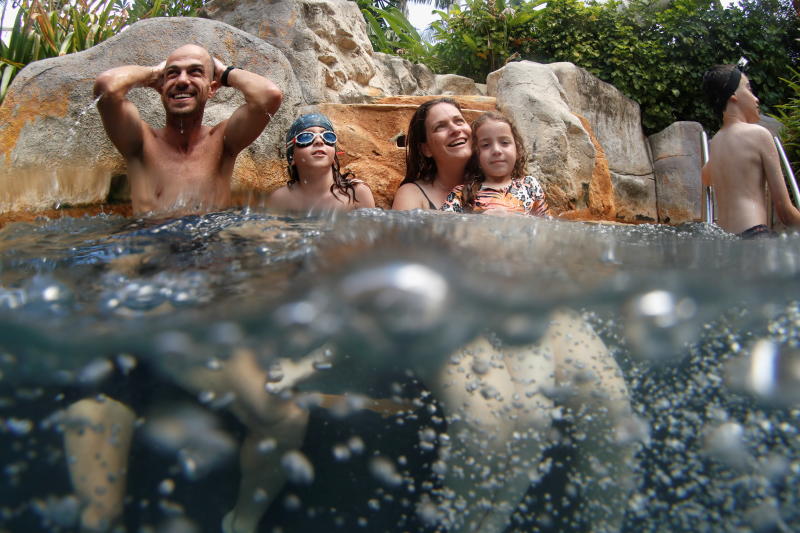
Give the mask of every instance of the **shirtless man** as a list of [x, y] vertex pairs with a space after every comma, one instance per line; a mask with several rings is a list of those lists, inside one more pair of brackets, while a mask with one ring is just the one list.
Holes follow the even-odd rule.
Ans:
[[[108, 136], [126, 160], [130, 180], [133, 211], [138, 214], [201, 212], [227, 207], [230, 202], [230, 184], [236, 156], [260, 135], [281, 103], [282, 93], [273, 82], [257, 74], [225, 65], [201, 46], [185, 45], [173, 51], [165, 61], [154, 67], [132, 65], [115, 68], [97, 75], [93, 93], [100, 98], [97, 105]], [[80, 531], [107, 531], [114, 527], [122, 516], [130, 445], [135, 419], [135, 412], [125, 403], [101, 394], [72, 403], [66, 411], [64, 437], [71, 479], [81, 506]], [[229, 118], [212, 127], [202, 125], [205, 105], [221, 86], [230, 86], [244, 93], [245, 102]], [[136, 107], [126, 96], [133, 87], [151, 87], [159, 93], [166, 112], [166, 126], [160, 129], [153, 128], [142, 120]], [[259, 422], [258, 415], [269, 414], [268, 424], [281, 428], [285, 418], [294, 413], [293, 406], [285, 402], [273, 410], [259, 396], [251, 403], [245, 393], [232, 408], [241, 418], [256, 402], [259, 408], [251, 418]], [[226, 382], [226, 390], [235, 389], [229, 382], [250, 370], [251, 354], [236, 354], [216, 379]], [[288, 424], [283, 441], [293, 446], [302, 439], [304, 425]], [[207, 383], [184, 383], [193, 391]], [[244, 385], [261, 387], [263, 383], [250, 380]], [[239, 391], [243, 380], [235, 380]]]
[[[94, 87], [94, 94], [101, 97], [97, 104], [107, 135], [126, 160], [134, 214], [188, 212], [202, 212], [227, 207], [230, 202], [230, 184], [236, 156], [259, 136], [281, 104], [282, 93], [273, 82], [255, 73], [225, 65], [201, 46], [185, 45], [173, 51], [165, 61], [154, 67], [131, 65], [114, 68], [98, 75]], [[244, 93], [245, 103], [227, 119], [212, 127], [202, 125], [205, 105], [221, 86], [230, 86]], [[151, 87], [159, 93], [166, 112], [166, 126], [162, 129], [153, 128], [142, 120], [136, 107], [126, 96], [133, 87]]]
[[791, 203], [781, 171], [779, 157], [771, 135], [768, 130], [757, 124], [759, 120], [759, 100], [753, 93], [747, 76], [732, 65], [716, 65], [704, 74], [703, 88], [713, 108], [722, 118], [722, 126], [710, 143], [710, 158], [702, 171], [703, 186], [713, 186], [718, 208], [718, 224], [727, 231], [748, 238], [758, 235], [769, 235], [770, 231], [767, 225], [769, 208], [765, 200], [764, 185], [766, 181], [780, 220], [787, 226], [800, 228], [800, 212]]

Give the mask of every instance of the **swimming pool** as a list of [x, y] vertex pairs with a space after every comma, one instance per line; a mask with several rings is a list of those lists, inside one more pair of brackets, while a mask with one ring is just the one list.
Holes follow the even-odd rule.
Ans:
[[[238, 475], [235, 459], [243, 429], [227, 409], [231, 399], [180, 388], [175, 383], [194, 368], [221, 365], [237, 348], [248, 347], [265, 369], [278, 357], [300, 358], [322, 346], [332, 354], [299, 388], [329, 394], [351, 393], [382, 399], [401, 394], [413, 404], [398, 414], [377, 413], [358, 402], [333, 410], [312, 402], [308, 432], [300, 452], [312, 467], [311, 481], [301, 473], [283, 489], [261, 525], [261, 531], [434, 531], [428, 512], [436, 487], [437, 450], [449, 436], [432, 397], [409, 369], [439, 366], [480, 331], [490, 330], [498, 343], [513, 346], [537, 342], [554, 307], [577, 309], [609, 347], [628, 384], [633, 413], [617, 430], [636, 445], [634, 479], [626, 504], [625, 531], [790, 531], [800, 528], [797, 502], [800, 443], [797, 436], [800, 353], [798, 348], [800, 236], [744, 242], [697, 223], [680, 227], [604, 225], [532, 219], [367, 210], [348, 214], [290, 217], [255, 211], [231, 211], [164, 221], [139, 221], [110, 215], [9, 224], [0, 230], [0, 427], [3, 473], [0, 483], [0, 527], [13, 531], [65, 531], [74, 526], [77, 505], [70, 493], [58, 417], [71, 397], [63, 391], [100, 384], [114, 366], [143, 368], [144, 376], [130, 386], [146, 388], [133, 445], [125, 514], [127, 531], [218, 531], [222, 515], [234, 505]], [[556, 422], [543, 471], [514, 516], [509, 531], [571, 531], [590, 527], [580, 519], [583, 480], [592, 473], [575, 474], [572, 445], [581, 439], [566, 417]], [[165, 418], [188, 435], [183, 441], [170, 440], [152, 421]]]

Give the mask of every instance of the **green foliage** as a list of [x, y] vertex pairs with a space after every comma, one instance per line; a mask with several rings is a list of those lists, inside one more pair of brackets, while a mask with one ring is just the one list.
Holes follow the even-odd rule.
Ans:
[[410, 23], [405, 15], [396, 7], [391, 6], [384, 8], [371, 6], [361, 10], [368, 24], [370, 40], [375, 51], [399, 55], [414, 63], [424, 63], [436, 72], [441, 62], [434, 54], [434, 47], [421, 38], [415, 27]]
[[791, 69], [791, 79], [781, 79], [788, 87], [792, 94], [788, 101], [775, 107], [776, 112], [772, 116], [781, 122], [784, 126], [781, 132], [781, 139], [789, 160], [793, 163], [793, 168], [795, 175], [800, 175], [800, 71]]
[[436, 49], [439, 59], [447, 65], [447, 69], [480, 81], [484, 80], [488, 73], [501, 67], [508, 61], [527, 48], [533, 40], [530, 30], [538, 13], [535, 8], [544, 3], [544, 0], [536, 0], [519, 2], [513, 7], [504, 0], [466, 0], [463, 5], [455, 4], [447, 12], [437, 11], [441, 19], [432, 23], [434, 38], [438, 43]]
[[[367, 23], [369, 36], [373, 49], [379, 52], [398, 55], [412, 62], [425, 64], [435, 72], [442, 72], [446, 65], [448, 71], [459, 70], [453, 68], [452, 59], [458, 57], [458, 52], [454, 48], [449, 56], [444, 52], [441, 43], [435, 45], [422, 38], [403, 12], [403, 8], [406, 4], [406, 0], [356, 0], [359, 7]], [[432, 4], [438, 8], [448, 8], [459, 11], [458, 3], [453, 0], [416, 0], [415, 3]], [[438, 32], [447, 31], [440, 20], [432, 24], [434, 40], [438, 40]], [[434, 11], [445, 18], [447, 14], [441, 11]], [[509, 0], [513, 3], [520, 4], [520, 0]], [[537, 0], [538, 4], [545, 0]], [[466, 39], [472, 38], [467, 34]]]
[[533, 10], [540, 2], [520, 2], [511, 15], [503, 0], [467, 0], [462, 7], [453, 7], [435, 23], [438, 57], [444, 61], [444, 70], [472, 77], [479, 81], [509, 60], [517, 57], [541, 62], [568, 61], [586, 69], [601, 79], [610, 83], [641, 105], [643, 125], [648, 132], [658, 131], [676, 120], [696, 120], [715, 130], [716, 119], [705, 102], [701, 87], [702, 73], [711, 66], [720, 63], [735, 63], [742, 55], [750, 60], [748, 72], [764, 108], [769, 108], [789, 99], [789, 89], [779, 81], [800, 58], [800, 25], [789, 0], [744, 0], [740, 5], [723, 8], [714, 0], [674, 0], [661, 6], [649, 0], [632, 0], [625, 6], [617, 0], [601, 3], [585, 3], [580, 0], [549, 0], [545, 9]]
[[47, 58], [85, 50], [115, 35], [128, 25], [138, 20], [158, 16], [194, 16], [205, 0], [164, 1], [160, 0], [114, 0], [19, 0], [19, 8], [13, 26], [7, 36], [8, 44], [0, 42], [0, 104], [3, 100], [13, 78], [28, 63]]

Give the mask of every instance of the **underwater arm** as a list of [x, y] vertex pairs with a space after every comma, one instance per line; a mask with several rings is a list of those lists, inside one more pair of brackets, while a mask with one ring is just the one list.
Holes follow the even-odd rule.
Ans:
[[[235, 155], [248, 146], [260, 135], [280, 106], [282, 101], [282, 92], [272, 81], [260, 75], [238, 68], [230, 70], [218, 59], [214, 57], [216, 76], [216, 81], [221, 84], [223, 80], [226, 85], [238, 90], [244, 95], [245, 103], [237, 109], [225, 123], [224, 145], [230, 155]], [[221, 78], [227, 70], [228, 73], [225, 80]]]
[[104, 127], [111, 141], [125, 158], [135, 155], [141, 150], [143, 139], [142, 128], [143, 124], [137, 108], [127, 97], [128, 92], [135, 87], [149, 87], [159, 90], [163, 82], [163, 67], [165, 63], [152, 67], [131, 65], [114, 68], [99, 74], [96, 78], [94, 86], [94, 96], [99, 98], [97, 105]]

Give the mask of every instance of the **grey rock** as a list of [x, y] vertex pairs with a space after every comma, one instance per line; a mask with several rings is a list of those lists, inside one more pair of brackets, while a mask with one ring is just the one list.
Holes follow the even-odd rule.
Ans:
[[702, 125], [696, 122], [683, 121], [674, 123], [660, 132], [650, 136], [649, 141], [654, 161], [654, 170], [658, 203], [658, 222], [677, 224], [699, 220], [701, 216], [701, 139]]
[[341, 103], [363, 102], [381, 94], [370, 88], [370, 82], [376, 74], [372, 47], [368, 37], [366, 23], [355, 2], [344, 0], [281, 0], [269, 1], [247, 0], [213, 0], [205, 9], [208, 16], [246, 31], [281, 50], [289, 60], [301, 85], [305, 104], [315, 104], [324, 102]]

